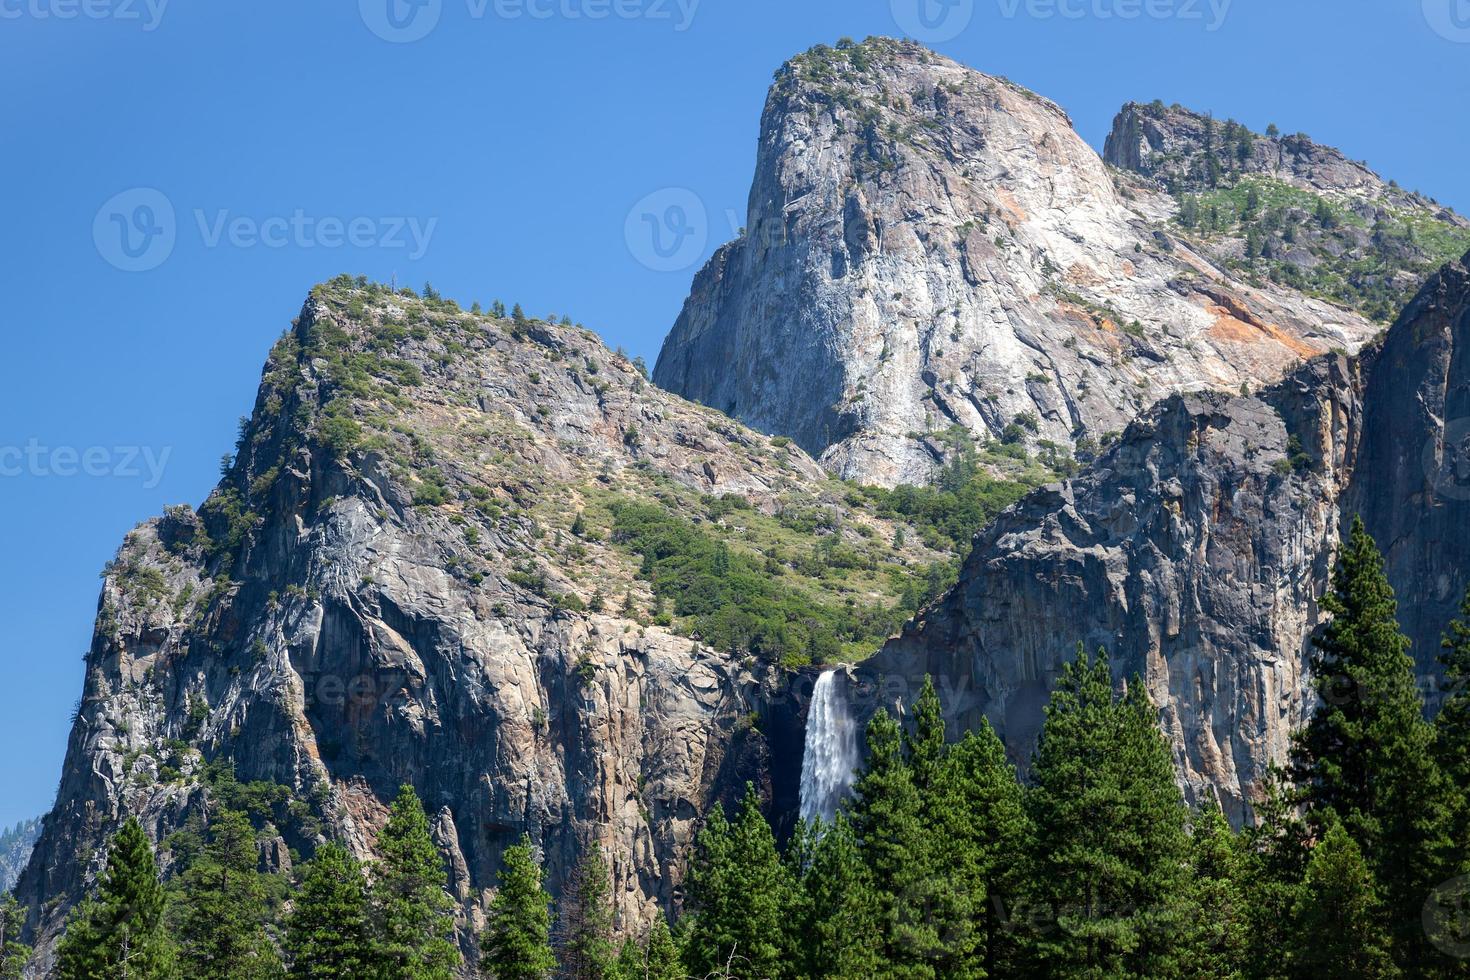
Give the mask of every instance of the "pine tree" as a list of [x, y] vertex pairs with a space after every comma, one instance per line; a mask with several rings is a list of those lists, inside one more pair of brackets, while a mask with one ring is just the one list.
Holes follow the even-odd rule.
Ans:
[[616, 980], [643, 980], [647, 972], [643, 946], [634, 937], [629, 936], [624, 941], [621, 947], [611, 975]]
[[787, 977], [789, 966], [784, 948], [787, 913], [792, 904], [791, 884], [753, 786], [749, 785], [735, 822], [729, 823], [717, 803], [696, 840], [696, 852], [688, 872], [687, 891], [693, 914], [684, 955], [688, 972], [701, 977], [735, 963], [737, 975], [764, 978]]
[[139, 821], [129, 818], [112, 840], [107, 867], [94, 897], [84, 900], [74, 914], [58, 949], [57, 976], [63, 980], [96, 980], [119, 978], [126, 980], [159, 980], [176, 976], [175, 951], [164, 929], [165, 894], [159, 878], [152, 846]]
[[1191, 195], [1186, 195], [1181, 199], [1178, 220], [1183, 227], [1192, 229], [1198, 225], [1200, 218], [1200, 210], [1198, 198]]
[[21, 931], [25, 923], [25, 913], [10, 893], [0, 893], [0, 980], [20, 980], [32, 950], [20, 942]]
[[1212, 115], [1206, 116], [1204, 135], [1205, 177], [1212, 188], [1218, 186], [1220, 174], [1220, 166], [1217, 154], [1215, 122]]
[[685, 980], [686, 975], [683, 969], [679, 951], [671, 935], [666, 921], [661, 913], [656, 916], [653, 925], [642, 942], [630, 937], [625, 941], [612, 974], [618, 980]]
[[1257, 980], [1279, 980], [1283, 978], [1296, 941], [1292, 920], [1309, 856], [1309, 830], [1298, 814], [1284, 772], [1273, 768], [1267, 779], [1264, 798], [1254, 805], [1256, 822], [1242, 834], [1245, 850], [1241, 873], [1241, 887], [1251, 943], [1251, 954], [1247, 962], [1246, 975]]
[[880, 908], [859, 853], [858, 844], [846, 814], [839, 811], [833, 824], [815, 827], [801, 826], [788, 849], [788, 858], [799, 886], [799, 912], [791, 917], [790, 948], [798, 952], [802, 976], [829, 978], [833, 980], [861, 980], [881, 974], [876, 938], [880, 924]]
[[928, 834], [923, 822], [921, 800], [904, 749], [901, 727], [885, 710], [880, 710], [870, 722], [866, 733], [869, 753], [866, 767], [855, 784], [851, 815], [861, 857], [868, 871], [880, 908], [878, 947], [883, 970], [880, 976], [927, 980], [935, 975], [934, 966], [942, 951], [935, 911], [942, 904], [939, 883], [933, 872]]
[[612, 941], [613, 925], [610, 872], [599, 842], [592, 841], [564, 885], [557, 938], [563, 977], [567, 980], [604, 980], [617, 953]]
[[921, 691], [913, 706], [913, 726], [906, 732], [904, 742], [915, 788], [922, 798], [935, 791], [946, 756], [946, 725], [942, 705], [930, 676], [926, 675]]
[[264, 885], [257, 869], [259, 857], [254, 829], [244, 813], [221, 809], [209, 825], [209, 839], [198, 856], [182, 875], [180, 900], [174, 903], [174, 934], [180, 945], [180, 963], [186, 976], [203, 980], [260, 980], [280, 976], [284, 971], [266, 928], [271, 916]]
[[1433, 759], [1433, 729], [1425, 722], [1407, 638], [1401, 634], [1396, 618], [1397, 604], [1379, 552], [1360, 519], [1355, 519], [1333, 573], [1332, 589], [1321, 605], [1333, 617], [1313, 640], [1315, 650], [1311, 666], [1320, 705], [1293, 744], [1291, 771], [1309, 822], [1319, 835], [1339, 821], [1370, 864], [1389, 910], [1399, 964], [1410, 967], [1432, 961], [1438, 956], [1428, 944], [1420, 922], [1421, 907], [1433, 887], [1448, 876], [1450, 818], [1449, 785]]
[[1390, 940], [1386, 930], [1373, 876], [1357, 844], [1342, 825], [1334, 823], [1313, 852], [1306, 873], [1303, 891], [1295, 909], [1296, 953], [1292, 962], [1294, 975], [1305, 980], [1334, 977], [1376, 980], [1400, 976], [1389, 953]]
[[499, 874], [499, 888], [489, 908], [489, 923], [481, 940], [481, 972], [493, 980], [547, 980], [555, 969], [556, 961], [550, 946], [551, 899], [542, 886], [542, 871], [536, 860], [530, 838], [524, 836], [521, 843], [507, 848], [502, 855], [503, 866]]
[[461, 960], [454, 940], [454, 902], [448, 894], [446, 864], [431, 836], [428, 819], [414, 788], [404, 785], [392, 806], [390, 818], [376, 842], [382, 858], [374, 867], [371, 894], [372, 918], [378, 955], [389, 975], [406, 980], [451, 980]]
[[[1452, 621], [1443, 642], [1443, 650], [1440, 659], [1443, 669], [1441, 688], [1443, 699], [1434, 725], [1435, 755], [1441, 770], [1449, 780], [1459, 805], [1456, 809], [1454, 839], [1470, 846], [1470, 590], [1461, 605], [1462, 618]], [[1461, 853], [1457, 863], [1464, 865], [1467, 856]]]
[[944, 938], [949, 949], [944, 977], [1008, 976], [1016, 971], [1018, 955], [1008, 921], [1017, 912], [1026, 875], [1024, 857], [1032, 834], [1020, 782], [1000, 740], [987, 721], [950, 749], [925, 816], [933, 836], [945, 857], [941, 864], [944, 891], [950, 896], [951, 918], [946, 922]]
[[1243, 839], [1232, 830], [1218, 804], [1212, 801], [1193, 816], [1191, 838], [1191, 871], [1200, 914], [1196, 922], [1193, 947], [1187, 959], [1192, 976], [1217, 980], [1236, 980], [1243, 977], [1253, 953], [1249, 914], [1245, 893], [1247, 856]]
[[300, 888], [294, 895], [294, 908], [288, 921], [285, 946], [290, 961], [289, 976], [295, 980], [335, 980], [342, 977], [372, 977], [379, 966], [373, 955], [373, 937], [369, 919], [368, 887], [361, 865], [343, 846], [333, 843], [321, 845], [305, 872]]
[[1066, 665], [1046, 711], [1027, 802], [1035, 827], [1032, 861], [1034, 893], [1050, 916], [1050, 928], [1034, 935], [1032, 953], [1042, 971], [1087, 977], [1164, 977], [1176, 975], [1187, 944], [1187, 925], [1195, 920], [1188, 870], [1187, 812], [1176, 784], [1170, 754], [1140, 683], [1134, 681], [1125, 699], [1115, 697], [1106, 653], [1091, 662], [1079, 646], [1078, 659]]

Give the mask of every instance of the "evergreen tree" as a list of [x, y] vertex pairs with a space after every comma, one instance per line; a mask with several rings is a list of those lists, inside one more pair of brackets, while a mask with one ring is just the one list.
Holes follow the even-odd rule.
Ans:
[[836, 980], [861, 980], [881, 974], [876, 939], [880, 923], [880, 910], [859, 853], [858, 844], [846, 814], [839, 812], [832, 825], [800, 828], [787, 852], [799, 885], [799, 912], [791, 916], [792, 936], [788, 946], [798, 954], [801, 975]]
[[567, 980], [604, 980], [617, 954], [612, 941], [613, 928], [610, 871], [598, 842], [592, 841], [565, 883], [558, 927], [558, 944], [563, 977]]
[[393, 977], [408, 980], [451, 980], [460, 962], [459, 952], [454, 943], [454, 903], [447, 891], [447, 871], [442, 857], [431, 836], [428, 819], [413, 787], [404, 785], [392, 806], [390, 818], [376, 842], [382, 858], [374, 867], [371, 901], [374, 933], [382, 966]]
[[1252, 954], [1252, 938], [1245, 889], [1247, 860], [1243, 839], [1233, 832], [1218, 804], [1213, 801], [1194, 815], [1191, 837], [1191, 869], [1199, 912], [1193, 946], [1187, 961], [1190, 976], [1219, 980], [1236, 980], [1243, 977]]
[[283, 969], [266, 927], [271, 917], [266, 891], [257, 868], [259, 858], [255, 832], [248, 818], [240, 812], [221, 809], [209, 825], [209, 838], [202, 851], [182, 875], [179, 899], [174, 905], [173, 930], [180, 947], [180, 965], [191, 980], [259, 980], [281, 976]]
[[549, 941], [551, 917], [549, 906], [551, 901], [542, 884], [542, 871], [536, 860], [530, 838], [523, 837], [522, 842], [506, 849], [502, 855], [503, 866], [499, 874], [499, 888], [489, 908], [489, 922], [481, 941], [481, 972], [493, 980], [548, 980], [557, 965]]
[[1334, 977], [1376, 980], [1400, 975], [1389, 954], [1390, 944], [1372, 874], [1357, 844], [1341, 824], [1334, 824], [1313, 852], [1295, 913], [1297, 955], [1293, 958], [1294, 975], [1305, 980]]
[[944, 977], [1011, 976], [1018, 968], [1014, 937], [1007, 925], [1019, 906], [1026, 873], [1023, 860], [1032, 835], [1022, 788], [1001, 741], [987, 721], [950, 749], [934, 794], [934, 805], [926, 807], [926, 821], [945, 858], [940, 864], [951, 914], [944, 927], [947, 949]]
[[1240, 138], [1237, 149], [1237, 161], [1242, 168], [1249, 163], [1253, 155], [1255, 136], [1249, 130], [1242, 127]]
[[946, 727], [942, 704], [930, 676], [926, 675], [921, 691], [913, 706], [913, 726], [906, 732], [904, 742], [915, 788], [922, 798], [934, 794], [946, 756]]
[[1313, 640], [1312, 672], [1320, 703], [1304, 731], [1294, 740], [1291, 772], [1309, 822], [1319, 835], [1338, 821], [1368, 859], [1393, 920], [1391, 924], [1401, 965], [1414, 966], [1436, 961], [1438, 955], [1428, 944], [1419, 920], [1422, 906], [1433, 887], [1446, 877], [1451, 849], [1448, 784], [1434, 761], [1432, 728], [1425, 722], [1407, 638], [1401, 634], [1396, 618], [1397, 603], [1383, 569], [1383, 559], [1360, 519], [1355, 520], [1333, 573], [1332, 589], [1321, 605], [1333, 617]]
[[1245, 204], [1242, 211], [1243, 220], [1250, 221], [1255, 219], [1259, 214], [1261, 206], [1261, 198], [1258, 188], [1253, 184], [1248, 188]]
[[693, 915], [684, 952], [687, 970], [698, 977], [732, 966], [738, 977], [775, 978], [789, 976], [790, 965], [784, 951], [787, 914], [792, 905], [792, 888], [787, 869], [780, 860], [771, 830], [760, 808], [760, 801], [753, 786], [749, 784], [735, 823], [728, 822], [717, 803], [696, 841], [696, 854], [688, 872], [687, 891]]
[[660, 913], [642, 943], [630, 936], [624, 943], [612, 974], [618, 980], [686, 980], [678, 949], [671, 935], [666, 921]]
[[373, 954], [373, 936], [369, 918], [368, 886], [361, 865], [343, 846], [333, 843], [321, 845], [305, 872], [300, 888], [294, 895], [294, 907], [287, 924], [285, 947], [290, 961], [289, 976], [295, 980], [335, 980], [342, 977], [372, 977], [378, 966]]
[[[1470, 590], [1461, 605], [1462, 618], [1452, 622], [1444, 640], [1440, 661], [1443, 667], [1442, 702], [1434, 725], [1435, 755], [1441, 769], [1451, 784], [1457, 802], [1454, 839], [1470, 847], [1470, 789]], [[1458, 861], [1463, 865], [1465, 857], [1462, 852]]]
[[647, 972], [643, 947], [636, 938], [629, 936], [624, 940], [610, 976], [617, 980], [641, 980]]
[[682, 980], [683, 976], [680, 951], [671, 934], [666, 920], [659, 913], [643, 945], [646, 970], [643, 980]]
[[1273, 769], [1268, 777], [1264, 799], [1255, 805], [1256, 823], [1243, 834], [1245, 852], [1241, 870], [1241, 887], [1251, 943], [1251, 954], [1247, 961], [1246, 975], [1257, 980], [1282, 980], [1297, 939], [1292, 923], [1309, 854], [1309, 831], [1298, 815], [1282, 771]]
[[1186, 195], [1181, 199], [1178, 220], [1183, 227], [1193, 229], [1198, 225], [1200, 218], [1200, 210], [1198, 198], [1192, 195]]
[[942, 907], [941, 889], [932, 868], [928, 834], [923, 822], [921, 800], [904, 751], [902, 728], [885, 710], [880, 710], [869, 723], [867, 734], [869, 753], [866, 767], [855, 784], [851, 815], [861, 857], [869, 874], [880, 909], [878, 948], [882, 969], [878, 976], [924, 980], [935, 976], [935, 963], [942, 953], [935, 910]]
[[159, 879], [153, 849], [140, 823], [134, 818], [127, 821], [113, 838], [107, 866], [94, 897], [84, 900], [74, 913], [58, 949], [57, 976], [63, 980], [159, 980], [176, 976], [175, 951], [164, 929], [165, 894]]
[[1221, 168], [1217, 154], [1215, 122], [1212, 115], [1208, 115], [1205, 121], [1203, 153], [1205, 158], [1205, 177], [1212, 188], [1218, 186]]
[[1134, 681], [1125, 699], [1115, 697], [1106, 653], [1091, 662], [1079, 646], [1078, 659], [1067, 664], [1047, 708], [1027, 802], [1036, 829], [1032, 857], [1034, 894], [1049, 914], [1049, 928], [1036, 932], [1032, 952], [1041, 970], [1056, 976], [1097, 977], [1165, 977], [1178, 975], [1187, 947], [1187, 928], [1195, 920], [1188, 869], [1187, 811], [1176, 784], [1170, 754], [1140, 683]]
[[25, 913], [10, 893], [0, 893], [0, 980], [19, 980], [30, 957], [31, 950], [20, 942], [21, 931], [25, 923]]

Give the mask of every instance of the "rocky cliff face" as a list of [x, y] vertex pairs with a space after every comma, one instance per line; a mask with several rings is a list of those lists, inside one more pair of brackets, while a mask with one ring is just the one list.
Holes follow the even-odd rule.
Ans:
[[1470, 579], [1470, 450], [1464, 418], [1470, 410], [1470, 272], [1457, 262], [1429, 283], [1382, 343], [1353, 358], [1335, 354], [1314, 360], [1253, 398], [1206, 393], [1171, 397], [1127, 430], [1119, 444], [1080, 478], [1033, 493], [979, 536], [956, 589], [859, 671], [871, 710], [933, 674], [949, 696], [956, 721], [966, 728], [989, 716], [1018, 762], [1029, 760], [1050, 685], [1078, 642], [1112, 651], [1119, 681], [1138, 676], [1157, 705], [1187, 791], [1194, 799], [1218, 791], [1230, 816], [1240, 821], [1311, 707], [1305, 658], [1343, 523], [1360, 512], [1385, 552], [1406, 628], [1428, 687], [1441, 634]]
[[1254, 286], [1226, 274], [1162, 227], [1173, 202], [1144, 187], [1118, 189], [1111, 174], [1057, 105], [1001, 79], [978, 73], [910, 43], [877, 39], [841, 49], [817, 48], [780, 70], [764, 111], [746, 233], [720, 250], [701, 273], [657, 363], [659, 385], [719, 409], [765, 431], [790, 435], [841, 476], [890, 485], [928, 479], [947, 451], [940, 434], [955, 427], [974, 436], [1091, 447], [1169, 393], [1271, 382], [1303, 359], [1335, 347], [1356, 348], [1374, 329], [1357, 315], [1265, 282]]
[[[1363, 434], [1343, 514], [1361, 514], [1385, 554], [1388, 574], [1399, 598], [1401, 622], [1414, 643], [1413, 653], [1424, 678], [1434, 677], [1442, 632], [1458, 611], [1470, 574], [1470, 273], [1467, 260], [1448, 266], [1422, 290], [1387, 337], [1365, 390]], [[1432, 682], [1420, 686], [1433, 695]]]
[[1143, 177], [1174, 196], [1172, 215], [1165, 226], [1236, 277], [1263, 278], [1328, 298], [1385, 322], [1392, 321], [1437, 266], [1460, 257], [1470, 245], [1470, 221], [1420, 194], [1408, 192], [1333, 148], [1319, 145], [1305, 135], [1259, 135], [1230, 119], [1222, 122], [1184, 108], [1156, 102], [1148, 105], [1129, 104], [1116, 118], [1103, 155], [1109, 164]]
[[0, 834], [0, 892], [8, 891], [13, 885], [28, 861], [40, 829], [40, 819], [34, 819], [19, 823], [14, 827]]
[[[234, 462], [216, 493], [197, 512], [181, 507], [134, 530], [107, 571], [81, 704], [56, 804], [16, 893], [30, 907], [44, 947], [101, 864], [107, 835], [133, 814], [161, 841], [207, 794], [204, 761], [232, 759], [239, 778], [285, 785], [307, 810], [280, 830], [280, 843], [310, 853], [318, 821], [366, 857], [399, 784], [413, 783], [434, 820], [468, 927], [478, 924], [481, 889], [493, 887], [502, 849], [528, 832], [543, 851], [554, 889], [588, 841], [600, 840], [611, 859], [620, 924], [631, 930], [680, 897], [681, 862], [700, 815], [753, 780], [782, 812], [793, 811], [800, 761], [799, 711], [786, 705], [784, 673], [759, 660], [680, 636], [606, 522], [616, 499], [666, 503], [742, 550], [755, 525], [789, 509], [830, 515], [820, 533], [845, 549], [893, 539], [894, 528], [848, 509], [842, 491], [807, 455], [648, 385], [634, 366], [579, 328], [479, 316], [346, 279], [318, 289], [273, 353]], [[844, 583], [851, 604], [878, 608], [892, 598]], [[788, 574], [785, 588], [818, 590], [827, 586]]]
[[1201, 190], [1235, 174], [1271, 175], [1302, 189], [1322, 193], [1341, 193], [1402, 208], [1432, 208], [1430, 200], [1391, 185], [1362, 162], [1350, 160], [1339, 149], [1318, 144], [1305, 134], [1267, 136], [1251, 131], [1232, 120], [1221, 121], [1178, 105], [1129, 103], [1117, 116], [1105, 144], [1104, 158], [1109, 164], [1159, 180], [1173, 190]]

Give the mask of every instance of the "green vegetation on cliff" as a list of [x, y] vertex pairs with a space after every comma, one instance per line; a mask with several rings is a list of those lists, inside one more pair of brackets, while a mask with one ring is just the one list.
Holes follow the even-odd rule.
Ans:
[[1470, 251], [1470, 228], [1437, 219], [1427, 212], [1389, 207], [1369, 208], [1308, 191], [1271, 177], [1244, 175], [1231, 184], [1180, 197], [1179, 226], [1207, 241], [1223, 238], [1243, 239], [1243, 253], [1227, 262], [1228, 267], [1261, 278], [1266, 278], [1357, 310], [1380, 322], [1394, 319], [1433, 269]]

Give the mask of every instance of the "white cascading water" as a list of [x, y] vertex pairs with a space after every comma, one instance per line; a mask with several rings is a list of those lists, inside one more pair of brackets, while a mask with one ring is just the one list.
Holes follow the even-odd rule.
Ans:
[[860, 759], [855, 721], [849, 709], [844, 685], [837, 670], [820, 674], [815, 684], [807, 718], [800, 790], [800, 813], [804, 820], [834, 821], [839, 807], [849, 794]]

